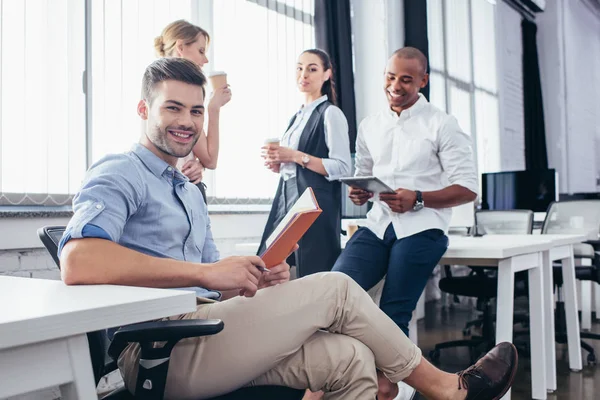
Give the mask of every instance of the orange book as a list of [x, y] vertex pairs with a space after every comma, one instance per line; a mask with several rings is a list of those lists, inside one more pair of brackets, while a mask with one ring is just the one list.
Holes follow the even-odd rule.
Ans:
[[278, 225], [270, 236], [266, 240], [266, 249], [260, 256], [267, 268], [271, 268], [279, 264], [285, 260], [292, 251], [299, 240], [322, 212], [314, 195], [312, 188], [308, 187]]

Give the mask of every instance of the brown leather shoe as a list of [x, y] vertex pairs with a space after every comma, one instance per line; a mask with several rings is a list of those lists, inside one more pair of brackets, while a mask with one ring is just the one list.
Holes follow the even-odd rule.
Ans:
[[463, 388], [467, 390], [466, 400], [498, 400], [508, 391], [512, 384], [517, 370], [518, 360], [517, 350], [513, 344], [508, 342], [503, 342], [496, 346], [480, 359], [472, 366], [465, 370], [458, 373], [459, 378], [459, 391]]

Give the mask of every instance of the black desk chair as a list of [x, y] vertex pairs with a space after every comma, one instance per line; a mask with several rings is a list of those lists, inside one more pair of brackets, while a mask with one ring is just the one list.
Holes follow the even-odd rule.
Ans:
[[[105, 400], [125, 400], [138, 399], [159, 400], [163, 399], [171, 351], [178, 341], [185, 338], [211, 335], [216, 334], [225, 328], [223, 322], [219, 320], [180, 320], [139, 323], [120, 328], [114, 335], [112, 342], [109, 341], [105, 331], [92, 332], [87, 334], [94, 375], [97, 384], [105, 374], [117, 370], [116, 361], [120, 354], [129, 343], [141, 343], [141, 360], [153, 361], [166, 359], [166, 361], [146, 368], [140, 365], [137, 378], [135, 396], [131, 395], [124, 387], [118, 389], [101, 398]], [[211, 399], [212, 400], [247, 400], [251, 399], [272, 400], [300, 400], [305, 391], [281, 386], [259, 386], [238, 389], [234, 392]], [[57, 255], [58, 244], [65, 230], [65, 226], [49, 226], [38, 229], [38, 236], [60, 269], [60, 261]], [[163, 348], [152, 348], [152, 342], [164, 341], [168, 343]], [[156, 364], [149, 361], [148, 365]]]
[[[542, 226], [542, 234], [598, 234], [600, 230], [600, 200], [574, 200], [550, 203], [546, 217]], [[580, 265], [575, 267], [575, 277], [579, 280], [600, 283], [600, 245], [600, 241], [595, 241], [594, 244], [584, 243], [573, 246], [575, 260], [590, 260], [592, 265]], [[566, 324], [566, 318], [562, 293], [563, 277], [560, 263], [554, 263], [553, 268], [554, 283], [557, 288], [557, 300], [555, 312], [555, 322], [556, 342], [561, 343], [567, 343]], [[588, 365], [596, 365], [596, 357], [594, 347], [582, 340], [581, 347], [588, 351], [587, 361]], [[588, 332], [581, 332], [579, 336], [583, 339], [600, 340], [600, 335]]]
[[[475, 362], [479, 355], [486, 352], [495, 345], [495, 314], [491, 304], [492, 300], [497, 297], [497, 275], [495, 269], [472, 266], [469, 276], [453, 276], [449, 266], [445, 266], [446, 277], [442, 278], [439, 283], [439, 288], [444, 292], [457, 296], [477, 298], [477, 309], [482, 312], [482, 316], [473, 321], [467, 322], [463, 334], [468, 337], [473, 326], [481, 327], [483, 333], [479, 336], [474, 335], [467, 339], [450, 341], [436, 344], [434, 349], [429, 354], [431, 360], [437, 362], [440, 357], [440, 350], [457, 347], [467, 347], [470, 352], [471, 362]], [[474, 232], [475, 236], [481, 236], [487, 234], [531, 234], [533, 226], [533, 212], [528, 210], [513, 210], [509, 211], [478, 211], [475, 215], [475, 227]], [[517, 274], [515, 281], [515, 294], [520, 295], [528, 292], [526, 282], [527, 270]], [[526, 322], [529, 317], [515, 316], [514, 322]]]

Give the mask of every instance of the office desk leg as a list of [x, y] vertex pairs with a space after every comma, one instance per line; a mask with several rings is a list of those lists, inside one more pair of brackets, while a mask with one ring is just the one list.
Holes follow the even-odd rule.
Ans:
[[554, 310], [553, 273], [553, 267], [549, 251], [542, 252], [543, 284], [543, 292], [544, 316], [546, 329], [544, 329], [546, 350], [546, 384], [548, 392], [554, 392], [557, 388], [556, 361], [555, 330]]
[[90, 399], [97, 398], [93, 373], [87, 338], [86, 334], [81, 334], [67, 339], [67, 343], [71, 367], [72, 369], [73, 381], [69, 383], [60, 386], [62, 397], [63, 400]]
[[596, 314], [596, 319], [600, 319], [600, 284], [596, 283], [592, 286], [594, 286], [594, 303], [595, 301], [594, 311]]
[[[514, 273], [512, 267], [512, 259], [500, 260], [498, 267], [497, 296], [496, 329], [496, 343], [508, 341], [513, 342], [513, 323], [514, 301]], [[511, 397], [511, 393], [509, 390], [503, 398], [503, 400], [509, 400]]]
[[[529, 299], [530, 331], [531, 363], [532, 385], [532, 398], [537, 399], [545, 399], [547, 395], [546, 372], [546, 353], [544, 326], [545, 328], [544, 317], [545, 310], [544, 305], [544, 288], [543, 281], [544, 275], [542, 267], [542, 254], [538, 255], [539, 260], [537, 268], [529, 269], [528, 273], [529, 277]], [[551, 342], [554, 343], [554, 337]]]
[[563, 286], [565, 309], [568, 343], [569, 363], [570, 369], [574, 371], [580, 371], [582, 368], [582, 362], [580, 340], [580, 327], [577, 310], [578, 311], [574, 262], [572, 245], [569, 250], [569, 256], [562, 260], [562, 273], [564, 282]]
[[[591, 330], [592, 324], [592, 302], [593, 290], [592, 281], [580, 281], [581, 286], [581, 325], [580, 329], [587, 331]], [[591, 259], [584, 259], [580, 261], [582, 266], [591, 266], [592, 264]]]

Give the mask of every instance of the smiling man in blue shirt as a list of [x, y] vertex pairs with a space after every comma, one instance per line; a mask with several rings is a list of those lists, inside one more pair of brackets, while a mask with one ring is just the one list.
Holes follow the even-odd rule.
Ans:
[[[213, 397], [246, 385], [279, 385], [325, 391], [328, 399], [375, 399], [377, 394], [377, 367], [393, 382], [404, 380], [432, 399], [489, 399], [501, 395], [510, 387], [517, 363], [515, 347], [506, 343], [495, 348], [475, 366], [464, 371], [458, 376], [440, 371], [423, 359], [419, 350], [352, 279], [341, 273], [321, 273], [289, 282], [289, 265], [282, 263], [263, 273], [264, 263], [257, 256], [220, 258], [212, 237], [207, 211], [198, 188], [189, 182], [175, 167], [178, 158], [190, 152], [203, 124], [205, 78], [194, 64], [184, 59], [164, 58], [154, 62], [146, 69], [138, 112], [143, 122], [141, 141], [127, 154], [107, 156], [91, 167], [78, 194], [73, 201], [74, 214], [60, 247], [62, 278], [66, 284], [113, 284], [165, 288], [194, 288], [200, 299], [196, 312], [174, 316], [169, 319], [222, 319], [226, 328], [217, 335], [182, 340], [173, 348], [167, 378], [165, 398], [191, 399]], [[139, 359], [139, 345], [131, 344], [120, 355], [118, 364], [127, 387], [134, 391]]]

